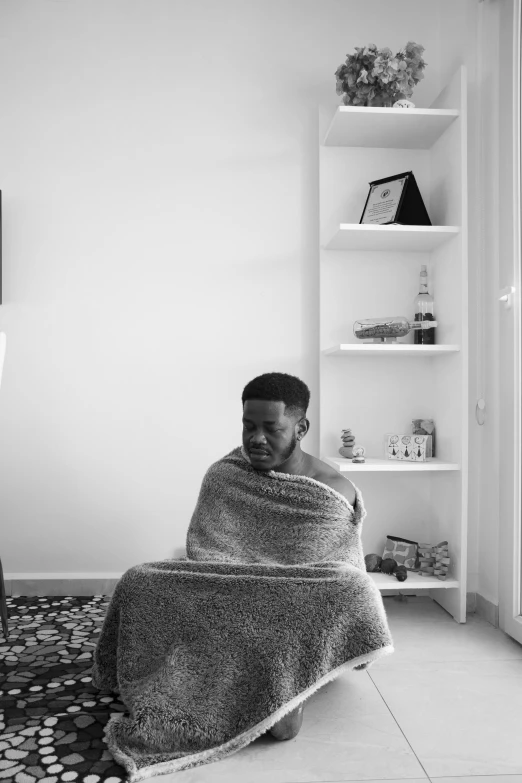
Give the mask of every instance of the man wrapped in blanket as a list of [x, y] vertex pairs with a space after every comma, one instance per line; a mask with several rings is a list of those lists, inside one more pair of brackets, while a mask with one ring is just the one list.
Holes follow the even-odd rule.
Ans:
[[[301, 445], [310, 427], [310, 423], [306, 416], [310, 398], [310, 392], [306, 384], [297, 377], [283, 373], [272, 372], [257, 377], [247, 384], [242, 393], [243, 413], [242, 449], [236, 449], [239, 457], [248, 460], [253, 469], [261, 473], [271, 471], [279, 473], [308, 477], [334, 490], [344, 498], [351, 507], [355, 506], [359, 492], [350, 481], [324, 462], [303, 451]], [[202, 511], [203, 505], [209, 502], [205, 497], [205, 481], [187, 536], [187, 553], [190, 559], [207, 559], [210, 551], [212, 558], [220, 559], [223, 551], [223, 537], [219, 546], [212, 554], [212, 542], [205, 538], [197, 520], [204, 515]], [[288, 740], [296, 736], [302, 725], [304, 707], [302, 703], [297, 709], [287, 715], [270, 729], [270, 733], [278, 740]], [[217, 515], [227, 502], [226, 498], [213, 498]], [[252, 551], [259, 552], [263, 541], [252, 542]], [[230, 548], [238, 552], [238, 542], [234, 541]], [[243, 551], [243, 556], [248, 556], [248, 544]], [[204, 549], [200, 544], [204, 540]]]

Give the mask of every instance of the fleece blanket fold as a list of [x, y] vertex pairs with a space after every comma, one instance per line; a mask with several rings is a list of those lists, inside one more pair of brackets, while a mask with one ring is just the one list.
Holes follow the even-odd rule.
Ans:
[[106, 742], [115, 759], [125, 767], [130, 782], [218, 761], [245, 747], [324, 685], [346, 671], [368, 665], [394, 650], [381, 595], [365, 570], [360, 535], [366, 511], [358, 488], [354, 505], [325, 484], [307, 477], [254, 470], [242, 448], [236, 449], [208, 469], [187, 534], [187, 559], [150, 562], [130, 568], [118, 582], [107, 611], [94, 655], [92, 674], [94, 687], [119, 692], [129, 714], [113, 714], [105, 729]]

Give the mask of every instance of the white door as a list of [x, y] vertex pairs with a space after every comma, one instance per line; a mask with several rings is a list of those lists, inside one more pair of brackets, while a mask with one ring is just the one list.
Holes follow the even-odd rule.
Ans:
[[499, 285], [498, 297], [499, 317], [499, 439], [499, 527], [500, 531], [499, 552], [499, 626], [504, 631], [522, 644], [522, 537], [521, 492], [522, 475], [521, 384], [521, 263], [520, 259], [521, 199], [521, 78], [521, 23], [520, 0], [509, 0], [500, 4], [500, 27], [499, 32], [500, 70], [506, 77], [499, 80], [500, 99], [499, 204]]

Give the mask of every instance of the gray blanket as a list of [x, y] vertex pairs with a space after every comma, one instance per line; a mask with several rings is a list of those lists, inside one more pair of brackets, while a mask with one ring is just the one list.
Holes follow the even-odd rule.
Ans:
[[365, 569], [360, 534], [366, 512], [359, 489], [353, 506], [331, 487], [307, 477], [254, 470], [242, 448], [237, 448], [208, 469], [187, 534], [187, 560], [168, 560], [145, 563], [128, 569], [119, 581], [108, 608], [94, 656], [92, 674], [95, 688], [118, 691], [130, 715], [113, 714], [105, 729], [106, 743], [117, 761], [126, 768], [130, 782], [218, 761], [245, 747], [324, 685], [344, 672], [370, 664], [394, 650], [381, 595]]

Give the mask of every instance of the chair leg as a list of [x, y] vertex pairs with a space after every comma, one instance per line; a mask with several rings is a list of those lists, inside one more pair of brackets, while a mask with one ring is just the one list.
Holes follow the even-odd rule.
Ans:
[[3, 635], [7, 641], [9, 635], [8, 620], [8, 616], [6, 600], [6, 596], [5, 585], [3, 576], [3, 572], [1, 560], [0, 561], [0, 612]]

